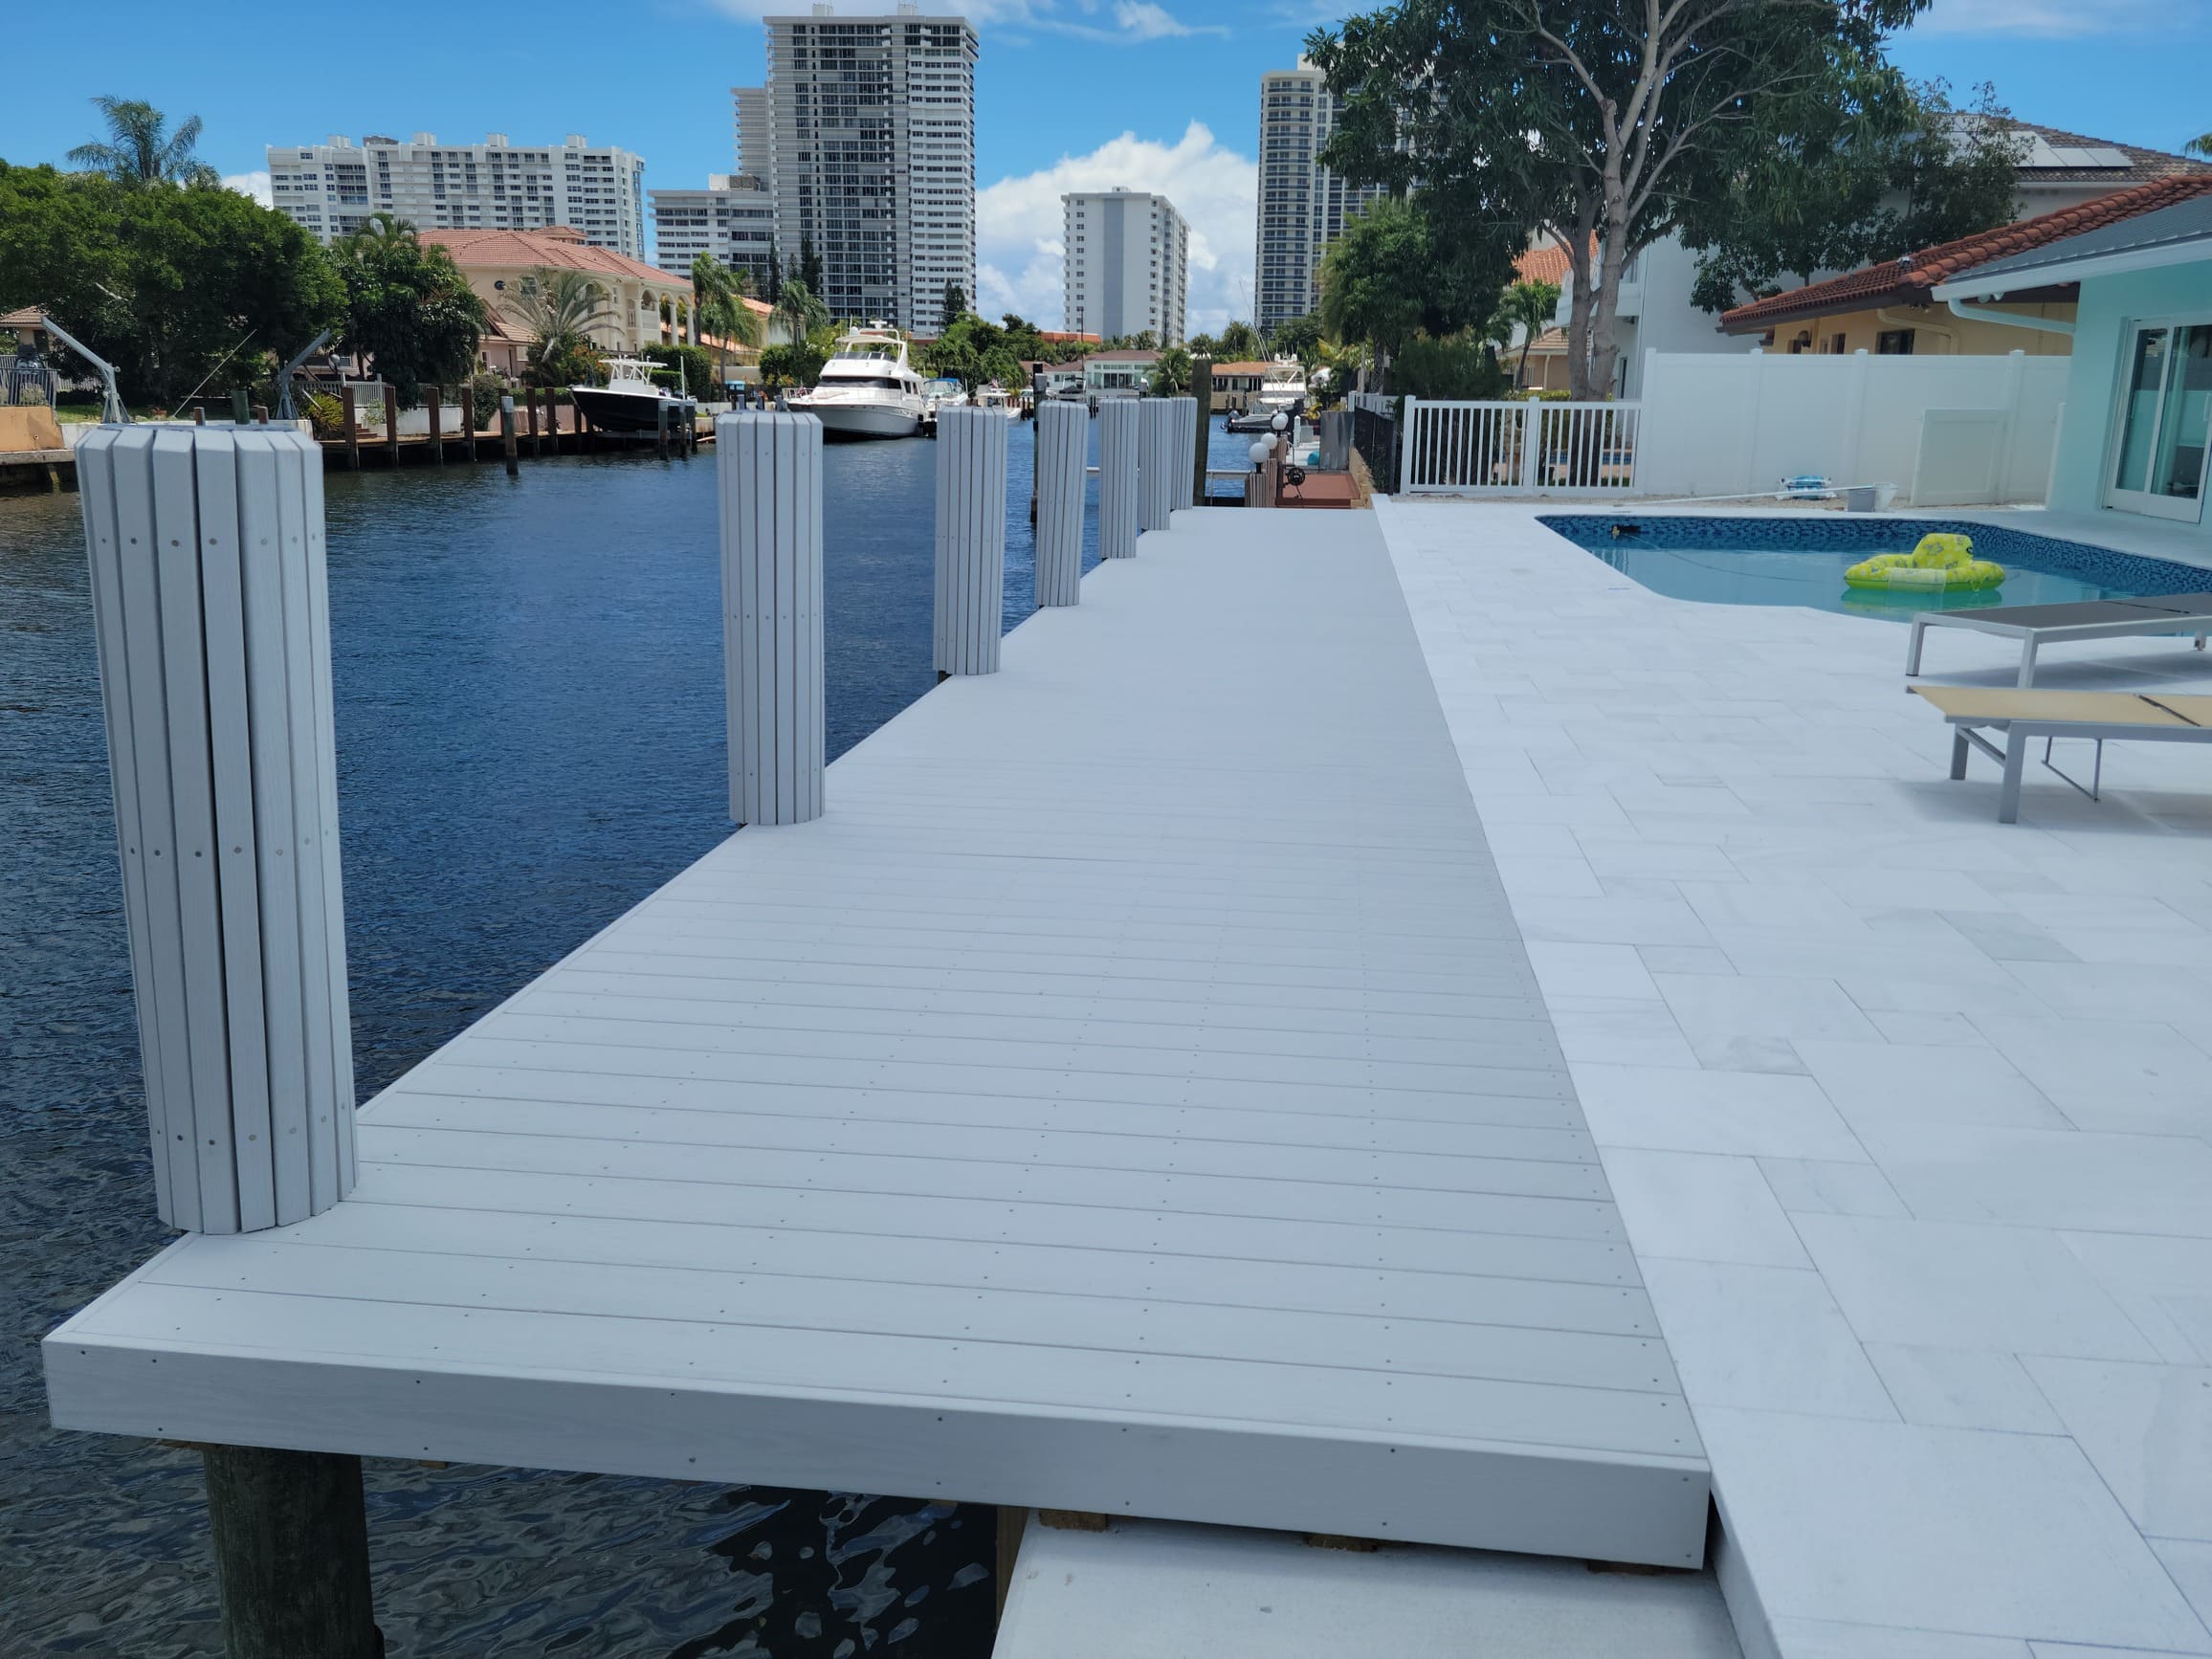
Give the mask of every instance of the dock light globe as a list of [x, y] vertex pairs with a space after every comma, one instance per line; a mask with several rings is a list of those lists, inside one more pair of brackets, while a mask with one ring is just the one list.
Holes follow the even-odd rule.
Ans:
[[1265, 450], [1271, 453], [1278, 448], [1282, 441], [1279, 435], [1274, 432], [1268, 432], [1262, 440]]
[[1272, 416], [1270, 424], [1273, 431], [1279, 433], [1285, 431], [1288, 425], [1288, 415], [1281, 411], [1276, 411]]
[[1255, 440], [1249, 448], [1249, 457], [1255, 466], [1264, 464], [1270, 451], [1270, 444]]

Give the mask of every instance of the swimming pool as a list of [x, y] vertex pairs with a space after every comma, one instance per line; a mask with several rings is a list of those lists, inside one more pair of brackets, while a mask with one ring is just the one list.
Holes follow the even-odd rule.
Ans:
[[[2212, 571], [1996, 526], [1933, 519], [1895, 519], [1810, 512], [1772, 518], [1566, 514], [1542, 516], [1539, 521], [1644, 586], [1666, 597], [1714, 604], [1792, 606], [1906, 621], [1918, 612], [2200, 591], [2212, 586]], [[1847, 588], [1845, 568], [1878, 552], [1910, 552], [1922, 536], [1936, 531], [1961, 532], [1974, 538], [1976, 555], [2003, 564], [2008, 575], [1999, 587], [1960, 593], [1893, 592]]]

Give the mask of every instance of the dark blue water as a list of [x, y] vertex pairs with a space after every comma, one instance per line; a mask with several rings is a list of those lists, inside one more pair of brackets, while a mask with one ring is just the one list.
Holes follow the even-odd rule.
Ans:
[[[712, 453], [688, 462], [595, 456], [526, 462], [513, 480], [498, 465], [328, 475], [332, 644], [355, 1051], [363, 1099], [728, 834]], [[35, 1339], [158, 1248], [105, 760], [77, 498], [0, 497], [0, 1651], [170, 1656], [220, 1652], [197, 1456], [139, 1442], [49, 1429]], [[379, 1619], [398, 1654], [975, 1655], [987, 1651], [992, 1614], [991, 1513], [910, 1501], [530, 1471], [370, 1462], [368, 1487]], [[931, 687], [933, 444], [835, 446], [825, 453], [827, 727], [832, 758]], [[1012, 431], [1006, 615], [1009, 627], [1031, 612], [1030, 428]]]

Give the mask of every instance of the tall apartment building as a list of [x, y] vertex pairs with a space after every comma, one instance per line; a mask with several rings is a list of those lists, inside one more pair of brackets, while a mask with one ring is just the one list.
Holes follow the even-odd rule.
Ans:
[[750, 271], [757, 293], [764, 287], [774, 243], [774, 212], [771, 195], [758, 180], [742, 175], [713, 174], [705, 189], [655, 188], [649, 191], [654, 229], [654, 264], [664, 271], [687, 276], [697, 254], [710, 252], [722, 266]]
[[1162, 345], [1180, 344], [1185, 337], [1188, 246], [1188, 224], [1164, 196], [1120, 189], [1063, 195], [1065, 328], [1109, 338], [1153, 332]]
[[1294, 71], [1268, 73], [1262, 77], [1255, 287], [1256, 321], [1263, 332], [1284, 321], [1318, 308], [1320, 264], [1325, 251], [1358, 209], [1383, 193], [1378, 187], [1355, 188], [1316, 160], [1338, 117], [1339, 107], [1321, 72], [1301, 59]]
[[583, 135], [568, 135], [560, 145], [516, 146], [504, 133], [491, 133], [481, 144], [441, 144], [431, 133], [418, 132], [408, 142], [372, 134], [358, 144], [336, 134], [321, 144], [267, 147], [273, 204], [327, 245], [359, 229], [372, 213], [389, 212], [422, 229], [532, 229], [564, 224], [582, 232], [586, 242], [642, 261], [646, 255], [644, 160], [624, 148], [589, 145]]
[[925, 335], [942, 327], [941, 301], [948, 282], [975, 293], [974, 75], [979, 37], [962, 16], [923, 14], [916, 4], [901, 4], [895, 14], [840, 16], [830, 4], [816, 4], [809, 15], [767, 17], [767, 85], [734, 90], [741, 173], [763, 177], [773, 202], [777, 250], [788, 276], [810, 245], [822, 263], [821, 298], [837, 318], [887, 321]]

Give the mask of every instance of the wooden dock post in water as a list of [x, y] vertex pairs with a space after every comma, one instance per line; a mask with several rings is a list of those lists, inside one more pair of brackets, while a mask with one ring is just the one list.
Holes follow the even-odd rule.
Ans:
[[266, 406], [255, 405], [252, 407], [252, 424], [265, 426], [269, 424], [269, 413]]
[[465, 457], [474, 463], [477, 458], [477, 434], [478, 429], [473, 386], [463, 383], [458, 391], [461, 412], [461, 423], [466, 435]]
[[357, 386], [353, 382], [343, 385], [343, 432], [347, 464], [350, 470], [359, 471], [361, 467], [359, 426], [359, 413], [357, 406]]
[[1100, 444], [1099, 547], [1102, 560], [1135, 556], [1139, 527], [1139, 447], [1140, 417], [1137, 399], [1106, 398], [1099, 406]]
[[243, 388], [234, 388], [232, 394], [233, 424], [240, 426], [251, 424], [250, 392]]
[[[339, 848], [320, 447], [298, 430], [128, 426], [97, 429], [77, 448], [158, 1213], [186, 1232], [236, 1234], [287, 1226], [333, 1207], [355, 1182], [354, 1100]], [[372, 1659], [383, 1648], [372, 1618], [359, 1458], [221, 1445], [205, 1449], [211, 1524], [231, 1659]]]
[[731, 412], [716, 418], [717, 470], [721, 548], [731, 817], [740, 825], [791, 825], [817, 819], [824, 810], [825, 737], [822, 585], [822, 428], [813, 415]]
[[1088, 414], [1080, 404], [1064, 400], [1049, 400], [1037, 405], [1035, 420], [1035, 603], [1039, 608], [1079, 604], [1081, 542], [1087, 480]]
[[659, 459], [669, 459], [669, 405], [664, 399], [656, 403], [656, 452]]
[[389, 464], [396, 469], [399, 463], [398, 402], [396, 387], [387, 382], [383, 388], [383, 398], [386, 427], [386, 448]]
[[1163, 530], [1169, 527], [1178, 453], [1174, 434], [1175, 409], [1171, 399], [1146, 397], [1139, 403], [1139, 482], [1138, 524], [1140, 531]]
[[381, 1659], [385, 1646], [373, 1619], [361, 1460], [354, 1456], [212, 1444], [202, 1449], [218, 1576], [224, 1635], [229, 1659]]
[[501, 445], [506, 470], [510, 476], [518, 476], [518, 448], [515, 403], [512, 394], [502, 396], [500, 404], [500, 422]]
[[959, 408], [940, 409], [936, 458], [934, 663], [940, 675], [978, 675], [998, 673], [1003, 625], [1008, 423], [1002, 409]]
[[1196, 407], [1193, 427], [1194, 458], [1193, 463], [1191, 496], [1186, 504], [1205, 505], [1207, 498], [1208, 453], [1210, 448], [1210, 423], [1213, 411], [1213, 366], [1211, 358], [1199, 358], [1194, 362], [1192, 382]]
[[442, 396], [440, 387], [431, 386], [424, 388], [425, 401], [428, 422], [428, 437], [431, 459], [434, 464], [443, 465], [445, 461], [442, 423]]

